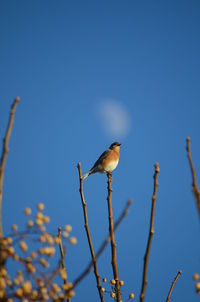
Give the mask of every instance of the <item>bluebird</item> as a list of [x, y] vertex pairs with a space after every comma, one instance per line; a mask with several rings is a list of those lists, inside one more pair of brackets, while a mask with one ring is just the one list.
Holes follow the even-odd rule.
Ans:
[[108, 149], [101, 154], [101, 155], [90, 170], [84, 176], [83, 174], [83, 179], [87, 178], [90, 174], [97, 173], [97, 172], [102, 173], [111, 173], [117, 167], [119, 160], [120, 148], [121, 144], [119, 142], [115, 142], [110, 145], [109, 149]]

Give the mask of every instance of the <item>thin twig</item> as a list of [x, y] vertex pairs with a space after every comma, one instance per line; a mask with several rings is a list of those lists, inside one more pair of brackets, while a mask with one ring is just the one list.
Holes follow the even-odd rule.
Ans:
[[101, 302], [104, 302], [104, 299], [101, 285], [100, 276], [98, 272], [97, 263], [91, 237], [88, 223], [87, 210], [87, 208], [83, 192], [83, 183], [81, 167], [81, 163], [79, 162], [77, 166], [79, 172], [80, 188], [80, 190], [79, 188], [82, 203], [84, 215], [85, 228], [89, 245], [90, 251], [94, 269], [94, 273], [96, 278], [97, 286]]
[[111, 260], [113, 271], [113, 276], [115, 280], [115, 288], [116, 298], [116, 302], [120, 302], [121, 300], [121, 293], [119, 281], [119, 277], [117, 261], [117, 254], [115, 238], [114, 232], [113, 219], [112, 199], [112, 175], [111, 173], [107, 173], [108, 181], [107, 180], [108, 188], [108, 195], [107, 199], [108, 207], [109, 225], [109, 229], [111, 241], [111, 246], [112, 262]]
[[65, 263], [65, 259], [64, 261], [65, 256], [62, 244], [61, 231], [62, 231], [60, 226], [58, 229], [58, 239], [60, 252], [61, 258], [61, 264], [62, 268], [65, 272], [65, 275], [64, 280], [63, 278], [65, 285], [67, 282], [67, 275]]
[[[73, 282], [73, 288], [75, 288], [90, 272], [94, 262], [90, 261], [86, 268], [83, 271]], [[121, 214], [118, 218], [114, 224], [114, 232], [118, 227], [119, 225], [122, 221], [127, 215], [129, 211], [129, 208], [132, 203], [131, 199], [130, 201], [129, 199], [125, 206]], [[110, 241], [110, 234], [108, 234], [105, 240], [104, 240], [99, 248], [96, 253], [96, 260], [100, 257], [106, 247]]]
[[143, 277], [142, 281], [142, 285], [140, 297], [140, 302], [143, 302], [145, 297], [146, 290], [147, 284], [147, 275], [149, 256], [150, 250], [153, 236], [154, 232], [154, 222], [155, 210], [155, 206], [157, 194], [158, 183], [158, 179], [157, 178], [160, 171], [158, 163], [155, 163], [154, 183], [154, 189], [152, 199], [152, 203], [151, 214], [150, 225], [149, 234], [146, 251], [144, 258]]
[[187, 154], [190, 166], [192, 177], [192, 187], [193, 193], [195, 198], [198, 211], [199, 216], [200, 218], [200, 193], [197, 182], [196, 174], [192, 159], [191, 151], [190, 146], [190, 141], [191, 143], [190, 137], [187, 137], [186, 142], [186, 146]]
[[[62, 240], [61, 234], [62, 230], [60, 226], [58, 229], [58, 236], [59, 242], [58, 240], [60, 252], [61, 258], [61, 263], [62, 269], [63, 269], [65, 274], [64, 275], [63, 281], [65, 285], [66, 283], [67, 285], [67, 273], [65, 263], [65, 254], [63, 249]], [[71, 302], [71, 299], [69, 298], [67, 298], [67, 302]]]
[[10, 138], [13, 125], [14, 121], [14, 117], [16, 109], [17, 104], [19, 103], [20, 99], [19, 97], [16, 97], [11, 107], [10, 115], [8, 125], [5, 136], [3, 142], [3, 148], [0, 163], [0, 238], [4, 237], [3, 236], [2, 217], [2, 205], [3, 189], [4, 173], [6, 160], [8, 152], [8, 146]]
[[166, 302], [170, 302], [170, 298], [174, 287], [178, 279], [182, 272], [183, 271], [179, 270], [173, 282], [172, 283], [172, 284], [167, 297]]

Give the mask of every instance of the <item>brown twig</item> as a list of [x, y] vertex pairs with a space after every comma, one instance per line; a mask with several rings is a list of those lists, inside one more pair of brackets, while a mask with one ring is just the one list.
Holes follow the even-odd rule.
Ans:
[[[61, 233], [62, 231], [60, 226], [58, 229], [59, 248], [60, 250], [61, 260], [61, 264], [63, 271], [64, 269], [65, 275], [63, 279], [64, 284], [67, 284], [67, 273], [65, 263], [65, 254], [63, 249], [62, 240]], [[67, 302], [71, 302], [71, 299], [69, 298], [67, 298]]]
[[79, 188], [82, 203], [84, 215], [85, 228], [89, 245], [92, 261], [94, 269], [94, 273], [96, 278], [97, 286], [99, 294], [100, 300], [103, 302], [104, 302], [104, 298], [101, 285], [100, 276], [98, 272], [97, 263], [91, 237], [88, 223], [87, 210], [87, 208], [83, 192], [83, 183], [81, 167], [81, 163], [79, 162], [77, 166], [79, 172], [80, 188], [80, 190]]
[[192, 187], [193, 193], [195, 198], [198, 211], [199, 216], [200, 218], [200, 193], [197, 182], [196, 174], [192, 159], [191, 151], [190, 146], [190, 141], [191, 143], [190, 137], [187, 137], [186, 142], [186, 146], [187, 154], [190, 166], [192, 177]]
[[149, 234], [146, 251], [144, 258], [143, 276], [141, 292], [140, 297], [140, 302], [142, 302], [144, 301], [147, 284], [147, 275], [149, 256], [150, 250], [153, 236], [154, 232], [154, 222], [155, 210], [155, 206], [157, 194], [158, 182], [157, 178], [160, 171], [158, 163], [155, 163], [154, 183], [154, 189], [152, 199], [152, 205], [151, 212], [150, 227]]
[[[83, 271], [73, 282], [73, 288], [75, 288], [90, 272], [94, 262], [90, 261], [86, 268]], [[121, 214], [118, 218], [114, 224], [114, 232], [118, 227], [119, 225], [122, 221], [127, 215], [129, 211], [129, 208], [132, 203], [131, 199], [130, 201], [129, 199], [125, 206]], [[96, 260], [98, 259], [103, 252], [106, 247], [110, 241], [110, 234], [108, 234], [105, 240], [104, 240], [99, 248], [96, 253]]]
[[183, 271], [179, 270], [173, 282], [172, 283], [172, 284], [167, 297], [166, 302], [170, 302], [170, 298], [174, 287], [178, 279], [182, 272]]
[[3, 236], [2, 217], [2, 203], [3, 189], [4, 173], [6, 160], [8, 152], [8, 146], [10, 138], [13, 125], [14, 121], [14, 117], [16, 109], [17, 104], [19, 103], [20, 99], [19, 97], [16, 97], [11, 107], [10, 115], [8, 125], [5, 136], [3, 142], [3, 148], [0, 163], [0, 238], [4, 237]]
[[112, 175], [111, 173], [107, 173], [108, 181], [107, 180], [108, 188], [108, 195], [107, 199], [108, 207], [109, 225], [109, 229], [111, 241], [111, 246], [112, 262], [111, 260], [113, 270], [113, 274], [115, 281], [115, 286], [116, 302], [120, 302], [121, 300], [121, 293], [119, 281], [119, 277], [117, 261], [117, 254], [115, 238], [114, 232], [113, 219], [112, 199]]
[[60, 252], [61, 258], [61, 264], [62, 268], [65, 272], [64, 282], [66, 285], [67, 281], [67, 275], [65, 263], [65, 256], [62, 244], [61, 231], [62, 231], [60, 226], [58, 229], [58, 239]]

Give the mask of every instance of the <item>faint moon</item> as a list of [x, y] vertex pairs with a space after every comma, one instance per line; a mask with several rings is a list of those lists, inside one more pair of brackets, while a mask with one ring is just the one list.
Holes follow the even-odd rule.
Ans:
[[131, 125], [131, 118], [129, 113], [126, 107], [120, 102], [116, 100], [112, 99], [105, 99], [99, 102], [98, 111], [98, 116], [100, 120], [101, 125], [104, 131], [107, 134], [112, 137], [118, 138], [122, 138], [128, 135]]

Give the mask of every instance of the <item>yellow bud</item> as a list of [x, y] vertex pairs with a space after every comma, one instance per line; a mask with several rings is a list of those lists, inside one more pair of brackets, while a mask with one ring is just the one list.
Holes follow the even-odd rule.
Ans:
[[77, 238], [75, 237], [70, 237], [70, 239], [69, 240], [72, 245], [78, 244], [77, 243]]
[[23, 292], [22, 288], [18, 288], [15, 293], [15, 295], [17, 298], [21, 298], [23, 296]]
[[9, 247], [8, 247], [7, 251], [8, 255], [14, 255], [15, 251], [13, 247], [11, 246]]
[[54, 240], [52, 236], [50, 234], [47, 239], [48, 243], [50, 244], [54, 244]]
[[197, 293], [200, 293], [200, 282], [197, 282], [196, 285], [196, 289]]
[[129, 299], [134, 299], [135, 296], [134, 293], [130, 293], [129, 295]]
[[32, 211], [31, 208], [27, 208], [29, 207], [25, 208], [24, 212], [26, 216], [27, 215], [31, 215]]
[[4, 278], [2, 277], [0, 277], [0, 290], [5, 288], [6, 286], [6, 282]]
[[28, 272], [33, 273], [37, 272], [36, 271], [36, 269], [31, 263], [27, 263], [26, 266], [26, 267], [28, 271]]
[[196, 281], [200, 280], [199, 279], [199, 275], [200, 274], [196, 273], [193, 275], [193, 279]]
[[50, 221], [50, 217], [48, 216], [43, 216], [43, 222], [45, 223], [49, 223]]
[[43, 258], [41, 258], [40, 261], [40, 263], [43, 267], [48, 268], [49, 267], [49, 263]]
[[46, 294], [47, 292], [47, 288], [46, 287], [42, 287], [40, 290], [42, 294]]
[[18, 229], [18, 226], [15, 224], [12, 225], [12, 229], [15, 233]]
[[74, 290], [70, 290], [68, 294], [68, 297], [71, 298], [75, 296], [75, 291]]
[[61, 288], [55, 283], [54, 282], [51, 286], [53, 291], [57, 293], [61, 291]]
[[43, 220], [43, 214], [40, 212], [39, 211], [36, 215], [36, 219]]
[[110, 279], [110, 284], [115, 285], [116, 283], [116, 282], [113, 278], [111, 281]]
[[45, 207], [43, 203], [39, 203], [37, 206], [38, 210], [40, 211], [44, 210]]
[[27, 224], [27, 228], [28, 226], [30, 228], [34, 226], [34, 222], [32, 220], [28, 220]]
[[4, 298], [5, 296], [5, 291], [0, 289], [0, 299]]
[[28, 246], [27, 246], [26, 242], [22, 241], [19, 242], [19, 247], [20, 247], [22, 251], [26, 252], [28, 250]]
[[10, 237], [7, 237], [6, 240], [8, 245], [11, 245], [13, 241], [14, 240]]
[[40, 235], [40, 242], [44, 243], [44, 242], [48, 241], [47, 240], [43, 234], [41, 237]]
[[29, 295], [31, 293], [32, 289], [32, 285], [30, 281], [27, 281], [23, 283], [22, 288], [24, 295]]
[[70, 282], [64, 284], [63, 283], [62, 288], [67, 291], [71, 289], [73, 286], [74, 285]]
[[108, 281], [106, 280], [108, 279], [104, 278], [101, 280], [105, 283]]
[[6, 277], [7, 276], [7, 272], [5, 268], [6, 267], [1, 267], [0, 274], [2, 277]]
[[101, 287], [101, 291], [104, 292], [105, 292], [105, 288], [103, 287]]
[[58, 245], [60, 243], [60, 239], [57, 235], [54, 239], [54, 243]]
[[110, 298], [115, 298], [115, 293], [113, 292], [111, 292], [110, 296], [112, 297]]
[[67, 275], [65, 269], [61, 269], [60, 274], [61, 278], [63, 279], [67, 279]]
[[19, 261], [20, 259], [19, 255], [15, 254], [12, 255], [14, 256], [12, 256], [15, 261]]
[[68, 238], [69, 237], [69, 233], [66, 231], [64, 231], [63, 230], [62, 235], [64, 238]]
[[35, 259], [37, 257], [37, 253], [35, 252], [31, 252], [30, 257], [31, 255], [31, 258]]
[[120, 280], [119, 283], [120, 286], [123, 286], [124, 285], [124, 281], [122, 280]]
[[69, 225], [65, 225], [65, 231], [70, 232], [72, 231], [72, 226], [68, 224]]
[[43, 225], [43, 220], [39, 219], [36, 219], [36, 225], [39, 226]]
[[33, 290], [31, 294], [31, 298], [34, 300], [36, 300], [37, 296], [37, 291], [35, 290]]

